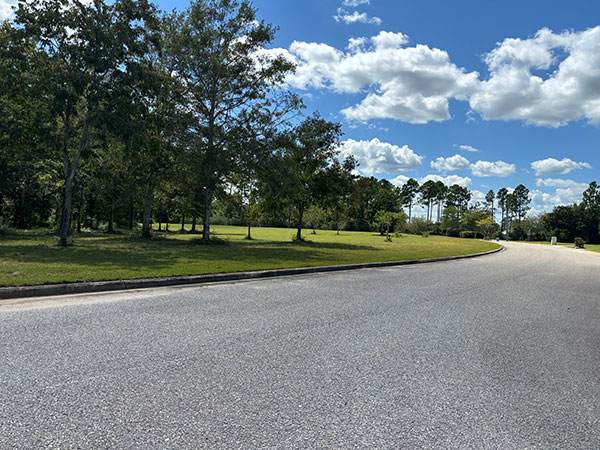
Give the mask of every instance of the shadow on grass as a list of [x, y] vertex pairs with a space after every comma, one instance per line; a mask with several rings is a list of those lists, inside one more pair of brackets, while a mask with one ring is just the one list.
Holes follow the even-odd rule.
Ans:
[[198, 245], [188, 241], [161, 239], [157, 241], [118, 238], [114, 237], [88, 241], [76, 241], [75, 245], [65, 248], [54, 245], [46, 240], [29, 244], [8, 244], [0, 245], [0, 258], [16, 265], [20, 263], [35, 263], [48, 266], [48, 270], [58, 270], [59, 266], [66, 264], [90, 268], [139, 271], [144, 270], [149, 272], [165, 270], [171, 268], [194, 267], [205, 274], [214, 270], [214, 264], [218, 263], [223, 267], [233, 270], [247, 270], [254, 266], [279, 266], [291, 263], [302, 264], [317, 264], [323, 260], [335, 258], [337, 251], [362, 250], [378, 250], [374, 247], [339, 243], [320, 243], [310, 242], [300, 245], [289, 242], [272, 242], [247, 244], [248, 241], [230, 242], [225, 245]]
[[320, 249], [343, 250], [380, 250], [376, 247], [365, 245], [349, 244], [345, 243], [325, 242], [317, 242], [306, 240], [300, 243], [296, 242], [283, 242], [271, 241], [271, 245], [279, 245], [286, 248], [307, 248]]

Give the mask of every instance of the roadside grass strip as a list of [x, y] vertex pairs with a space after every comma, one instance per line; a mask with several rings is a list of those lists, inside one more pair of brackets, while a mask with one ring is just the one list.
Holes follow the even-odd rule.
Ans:
[[[389, 241], [375, 232], [341, 232], [317, 230], [315, 234], [309, 229], [303, 231], [306, 242], [301, 244], [291, 243], [296, 230], [281, 228], [252, 228], [252, 240], [246, 240], [246, 227], [216, 226], [212, 229], [216, 242], [206, 245], [201, 242], [201, 235], [178, 232], [154, 232], [154, 238], [148, 241], [137, 237], [137, 233], [124, 232], [111, 234], [88, 232], [74, 237], [73, 245], [65, 248], [58, 246], [56, 236], [44, 231], [32, 231], [0, 237], [0, 286], [19, 286], [52, 283], [127, 279], [234, 272], [258, 270], [423, 259], [479, 253], [497, 249], [499, 244], [477, 240], [433, 236], [427, 237], [404, 234]], [[172, 224], [170, 230], [179, 230], [179, 226]]]

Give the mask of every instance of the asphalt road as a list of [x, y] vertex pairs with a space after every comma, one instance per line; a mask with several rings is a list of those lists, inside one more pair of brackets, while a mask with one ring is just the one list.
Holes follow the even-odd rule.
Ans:
[[135, 448], [148, 449], [171, 448], [554, 448], [600, 448], [600, 255], [582, 251], [525, 244], [509, 244], [505, 252], [473, 259], [395, 268], [371, 269], [195, 287], [159, 289], [144, 292], [70, 297], [0, 304], [0, 448]]

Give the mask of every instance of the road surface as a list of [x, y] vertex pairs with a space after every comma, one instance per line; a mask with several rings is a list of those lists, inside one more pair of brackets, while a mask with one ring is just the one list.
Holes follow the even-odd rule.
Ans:
[[600, 448], [600, 255], [565, 248], [509, 243], [505, 252], [473, 259], [384, 269], [372, 269], [203, 286], [0, 303], [0, 448], [140, 448], [144, 449], [219, 448]]

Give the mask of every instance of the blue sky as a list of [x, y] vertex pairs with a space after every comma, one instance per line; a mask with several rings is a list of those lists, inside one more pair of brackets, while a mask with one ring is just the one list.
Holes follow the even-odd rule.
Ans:
[[[288, 85], [303, 97], [309, 111], [317, 110], [325, 117], [342, 123], [344, 132], [342, 152], [356, 154], [361, 174], [390, 179], [399, 185], [409, 177], [459, 182], [474, 190], [478, 199], [488, 190], [525, 184], [531, 191], [533, 211], [550, 210], [554, 205], [578, 202], [589, 181], [600, 180], [600, 26], [600, 1], [533, 1], [429, 0], [415, 1], [371, 0], [254, 0], [260, 18], [280, 27], [272, 51], [284, 54], [298, 63], [297, 73], [288, 79]], [[186, 8], [187, 0], [158, 0], [157, 4], [165, 10]], [[0, 0], [0, 15], [3, 5], [12, 0]]]

